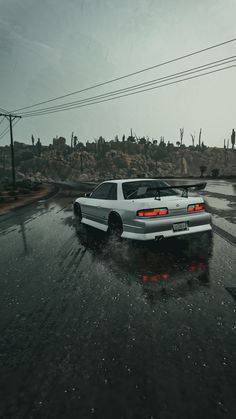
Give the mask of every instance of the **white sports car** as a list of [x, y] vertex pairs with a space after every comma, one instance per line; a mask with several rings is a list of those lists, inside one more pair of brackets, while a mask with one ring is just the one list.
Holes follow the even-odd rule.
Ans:
[[211, 215], [205, 211], [205, 207], [203, 198], [199, 196], [188, 196], [188, 190], [192, 188], [196, 190], [204, 189], [206, 183], [191, 185], [180, 185], [173, 187], [161, 180], [153, 179], [130, 179], [128, 180], [112, 180], [104, 182], [95, 188], [93, 192], [82, 197], [77, 198], [73, 205], [74, 213], [78, 221], [82, 223], [100, 230], [115, 234], [124, 238], [140, 240], [158, 240], [162, 238], [173, 237], [195, 233], [200, 233], [211, 230]]

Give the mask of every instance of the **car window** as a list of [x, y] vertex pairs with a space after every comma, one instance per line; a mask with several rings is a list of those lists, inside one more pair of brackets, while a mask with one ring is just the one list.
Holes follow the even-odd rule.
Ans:
[[[154, 181], [142, 181], [124, 182], [122, 185], [124, 199], [140, 199], [146, 197], [153, 197], [156, 195], [157, 189], [154, 189], [160, 187], [170, 186], [169, 184], [163, 181], [158, 181], [152, 180]], [[160, 192], [160, 195], [163, 196], [178, 195], [178, 192], [171, 188], [171, 189], [164, 190]], [[139, 192], [142, 187], [143, 191], [143, 194], [139, 194]]]
[[117, 200], [117, 185], [118, 184], [114, 183], [110, 185], [112, 185], [112, 186], [108, 194], [108, 199], [111, 200]]
[[91, 193], [90, 197], [96, 199], [117, 199], [117, 188], [116, 190], [117, 185], [112, 183], [104, 183], [96, 189], [95, 190], [95, 191]]

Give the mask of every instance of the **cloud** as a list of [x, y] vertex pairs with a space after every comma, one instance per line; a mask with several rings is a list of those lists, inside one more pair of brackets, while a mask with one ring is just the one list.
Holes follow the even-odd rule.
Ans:
[[[128, 0], [49, 0], [40, 1], [24, 0], [16, 0], [6, 1], [0, 0], [1, 6], [0, 33], [0, 48], [1, 64], [0, 68], [1, 100], [0, 106], [11, 109], [48, 99], [144, 68], [232, 37], [236, 10], [235, 0], [228, 0], [227, 7], [219, 0], [199, 1], [187, 0]], [[204, 133], [209, 133], [208, 139], [213, 142], [221, 138], [234, 121], [235, 74], [233, 69], [227, 72], [139, 95], [48, 117], [29, 119], [16, 127], [26, 137], [37, 129], [39, 135], [49, 139], [53, 135], [78, 129], [80, 138], [88, 139], [98, 135], [114, 137], [116, 132], [121, 134], [133, 127], [139, 135], [148, 134], [151, 138], [162, 135], [173, 140], [178, 133], [180, 126], [185, 126], [187, 132], [197, 130], [202, 126]], [[98, 93], [158, 77], [233, 54], [234, 45], [219, 51], [166, 67], [155, 70], [91, 92]]]

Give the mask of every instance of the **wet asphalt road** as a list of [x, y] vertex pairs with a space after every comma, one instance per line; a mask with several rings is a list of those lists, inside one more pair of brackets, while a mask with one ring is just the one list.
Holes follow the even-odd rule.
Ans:
[[234, 297], [235, 287], [236, 249], [234, 245], [217, 234], [213, 234], [213, 241], [167, 241], [157, 245], [110, 241], [103, 235], [81, 227], [78, 232], [72, 220], [71, 199], [58, 196], [50, 200], [41, 202], [0, 219], [0, 419], [85, 419], [89, 418], [106, 419], [149, 419], [236, 418], [236, 301]]

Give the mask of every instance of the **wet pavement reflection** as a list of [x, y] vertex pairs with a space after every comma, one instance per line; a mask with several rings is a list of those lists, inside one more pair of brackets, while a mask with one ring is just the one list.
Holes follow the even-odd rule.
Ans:
[[0, 418], [15, 419], [85, 419], [89, 418], [104, 419], [182, 419], [236, 417], [235, 391], [236, 377], [236, 351], [235, 344], [236, 322], [236, 306], [232, 291], [235, 285], [236, 249], [217, 235], [185, 240], [168, 240], [157, 243], [139, 243], [109, 239], [106, 235], [76, 224], [73, 218], [70, 199], [54, 198], [47, 203], [43, 202], [0, 219], [1, 270], [0, 282]]
[[[76, 220], [73, 220], [73, 224], [76, 230], [79, 243], [85, 247], [100, 263], [102, 262], [112, 266], [112, 272], [122, 276], [122, 280], [126, 281], [127, 285], [135, 281], [142, 286], [143, 292], [147, 299], [152, 303], [159, 299], [165, 299], [172, 296], [176, 298], [190, 292], [202, 285], [205, 286], [209, 283], [209, 260], [212, 256], [213, 242], [213, 234], [204, 234], [195, 241], [192, 237], [187, 239], [183, 238], [163, 241], [158, 243], [152, 242], [147, 243], [127, 241], [123, 240], [119, 241], [109, 239], [106, 234], [82, 225], [76, 227]], [[71, 218], [67, 221], [72, 224]]]

